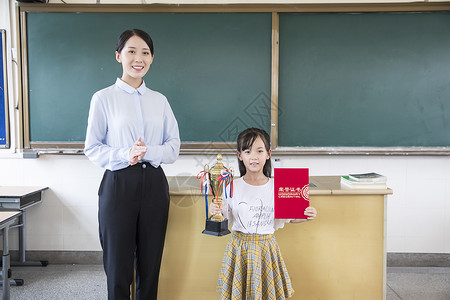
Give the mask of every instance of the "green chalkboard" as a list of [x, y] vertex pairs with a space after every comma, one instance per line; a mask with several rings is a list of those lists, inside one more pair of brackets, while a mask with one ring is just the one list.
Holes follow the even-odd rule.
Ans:
[[89, 106], [93, 93], [114, 83], [122, 74], [121, 66], [115, 61], [115, 45], [118, 35], [126, 29], [139, 28], [148, 32], [152, 37], [155, 47], [155, 59], [145, 79], [147, 86], [162, 93], [168, 98], [179, 124], [182, 142], [227, 142], [235, 140], [235, 132], [245, 127], [256, 126], [270, 130], [271, 13], [55, 13], [27, 12], [27, 39], [29, 98], [29, 128], [31, 142], [84, 142]]
[[314, 14], [280, 14], [279, 130], [279, 146], [331, 147], [340, 146], [371, 147], [450, 146], [450, 12], [434, 12], [430, 13], [374, 13], [352, 14], [332, 13]]

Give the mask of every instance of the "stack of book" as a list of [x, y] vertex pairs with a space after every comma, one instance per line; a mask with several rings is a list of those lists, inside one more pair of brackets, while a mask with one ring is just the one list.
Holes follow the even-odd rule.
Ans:
[[373, 173], [351, 174], [341, 177], [341, 185], [352, 188], [371, 189], [375, 188], [386, 189], [387, 187], [387, 178], [384, 176], [377, 173]]

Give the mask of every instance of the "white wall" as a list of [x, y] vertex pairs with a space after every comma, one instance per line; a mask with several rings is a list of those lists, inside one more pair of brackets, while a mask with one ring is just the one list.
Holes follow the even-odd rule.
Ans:
[[[16, 71], [9, 51], [8, 63], [10, 72], [8, 78], [10, 85], [10, 105], [12, 129], [12, 149], [0, 150], [0, 185], [47, 186], [51, 189], [44, 193], [44, 202], [27, 210], [27, 250], [101, 250], [98, 240], [97, 205], [97, 191], [103, 170], [93, 165], [83, 155], [43, 155], [36, 159], [22, 159], [16, 149], [19, 133], [17, 129], [18, 117], [13, 107], [17, 102]], [[309, 167], [311, 175], [338, 175], [356, 172], [376, 171], [387, 176], [389, 186], [394, 190], [394, 194], [388, 197], [387, 220], [387, 252], [440, 253], [450, 253], [450, 157], [444, 156], [331, 156], [281, 156], [281, 165], [285, 167]], [[203, 164], [211, 162], [212, 156], [181, 156], [174, 165], [163, 166], [168, 176], [185, 175], [195, 175], [203, 168]], [[17, 29], [10, 26], [9, 6], [15, 6], [15, 1], [0, 0], [0, 28], [7, 29], [10, 36]], [[224, 163], [237, 169], [236, 159], [232, 156], [225, 156]], [[17, 234], [14, 229], [11, 236], [11, 249], [17, 249]], [[331, 2], [335, 3], [344, 1], [270, 1], [273, 2]], [[96, 1], [64, 1], [70, 3], [95, 3]], [[123, 3], [127, 1], [102, 1], [102, 3]], [[188, 3], [184, 1], [157, 1], [171, 3]], [[15, 48], [16, 41], [12, 40], [7, 46]], [[408, 1], [371, 1], [375, 2], [410, 2]], [[206, 3], [206, 1], [190, 1], [190, 3]], [[266, 2], [268, 1], [245, 1], [246, 2]], [[244, 1], [220, 1], [225, 2], [244, 2]], [[134, 1], [134, 3], [143, 3], [143, 1]], [[207, 1], [214, 4], [219, 1]], [[366, 2], [364, 1], [345, 1], [349, 2]], [[49, 1], [55, 3], [60, 1]]]

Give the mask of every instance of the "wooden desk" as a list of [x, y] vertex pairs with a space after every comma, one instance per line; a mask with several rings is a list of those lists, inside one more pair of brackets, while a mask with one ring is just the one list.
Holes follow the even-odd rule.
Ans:
[[[392, 194], [392, 189], [353, 190], [341, 188], [339, 176], [310, 177], [310, 182], [317, 186], [310, 189], [311, 205], [318, 209], [318, 218], [311, 222], [296, 224], [289, 224], [275, 233], [292, 280], [295, 292], [293, 299], [386, 299], [386, 252], [385, 248], [386, 224], [386, 203], [387, 195]], [[224, 251], [230, 236], [218, 237], [201, 234], [205, 224], [205, 213], [204, 198], [200, 193], [200, 181], [194, 177], [170, 177], [169, 182], [171, 193], [171, 202], [168, 227], [160, 277], [159, 294], [160, 299], [199, 300], [219, 299], [219, 295], [215, 290]]]
[[41, 202], [43, 192], [49, 188], [47, 187], [14, 186], [0, 186], [0, 210], [21, 210], [23, 212], [18, 219], [18, 224], [10, 228], [18, 228], [19, 232], [19, 261], [11, 263], [15, 266], [45, 266], [49, 263], [46, 261], [41, 261], [37, 262], [31, 261], [26, 261], [26, 248], [25, 227], [26, 221], [25, 214], [25, 210]]
[[16, 220], [22, 213], [21, 211], [0, 211], [0, 230], [3, 235], [3, 246], [2, 265], [2, 269], [1, 273], [2, 281], [1, 280], [2, 288], [2, 300], [10, 300], [10, 283], [9, 278], [10, 266], [9, 243], [8, 238], [10, 225], [14, 223]]

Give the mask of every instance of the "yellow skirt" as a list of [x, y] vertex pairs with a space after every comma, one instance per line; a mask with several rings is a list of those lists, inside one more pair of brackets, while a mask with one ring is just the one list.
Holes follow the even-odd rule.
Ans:
[[275, 300], [284, 299], [292, 296], [294, 292], [288, 273], [276, 240], [273, 235], [246, 234], [239, 232], [233, 232], [232, 236], [228, 244], [225, 252], [219, 277], [217, 289], [221, 294], [221, 299], [242, 300]]

